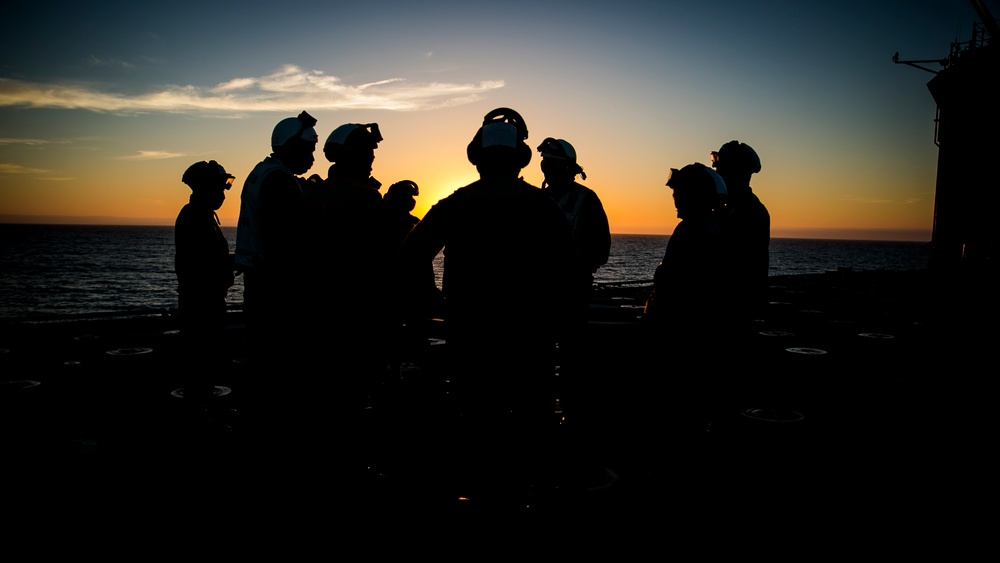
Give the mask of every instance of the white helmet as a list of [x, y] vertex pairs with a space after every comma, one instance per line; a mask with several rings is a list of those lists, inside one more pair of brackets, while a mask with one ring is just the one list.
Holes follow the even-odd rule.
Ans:
[[336, 163], [346, 158], [352, 158], [352, 154], [369, 149], [373, 150], [378, 148], [378, 143], [383, 140], [377, 123], [362, 124], [358, 123], [348, 123], [340, 126], [333, 130], [327, 138], [323, 147], [324, 153], [330, 162]]
[[678, 169], [670, 168], [666, 185], [674, 189], [689, 189], [697, 192], [700, 196], [718, 201], [724, 199], [728, 191], [723, 178], [716, 171], [701, 163], [696, 162]]
[[579, 173], [584, 181], [587, 177], [582, 168], [577, 164], [577, 156], [574, 147], [568, 142], [562, 139], [557, 139], [548, 137], [535, 149], [540, 152], [543, 162], [547, 160], [558, 160], [565, 161], [568, 170], [575, 175]]
[[[340, 126], [333, 130], [326, 140], [324, 146], [335, 145], [346, 146], [349, 142], [367, 145], [371, 148], [377, 148], [378, 143], [383, 140], [377, 123], [360, 124], [358, 123], [348, 123]], [[359, 131], [358, 135], [352, 136], [355, 131]]]
[[285, 145], [288, 141], [294, 138], [298, 138], [311, 143], [315, 143], [319, 140], [317, 133], [313, 127], [317, 122], [317, 120], [304, 111], [296, 117], [284, 119], [277, 124], [273, 130], [271, 140], [271, 146], [276, 147]]

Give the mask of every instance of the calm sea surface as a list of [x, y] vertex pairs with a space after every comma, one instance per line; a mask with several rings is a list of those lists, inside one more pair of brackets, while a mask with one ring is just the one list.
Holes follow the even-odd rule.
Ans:
[[[34, 225], [0, 224], [0, 318], [99, 313], [127, 313], [176, 307], [176, 279], [173, 269], [173, 227]], [[929, 244], [916, 242], [856, 241], [778, 238], [771, 241], [771, 275], [819, 273], [847, 265], [856, 271], [926, 269], [929, 255]], [[596, 273], [598, 283], [640, 282], [650, 280], [666, 246], [668, 235], [613, 235], [612, 253], [608, 263]], [[236, 285], [230, 290], [228, 301], [234, 305], [242, 303], [242, 279], [238, 276]], [[235, 248], [235, 227], [224, 228], [231, 246]]]

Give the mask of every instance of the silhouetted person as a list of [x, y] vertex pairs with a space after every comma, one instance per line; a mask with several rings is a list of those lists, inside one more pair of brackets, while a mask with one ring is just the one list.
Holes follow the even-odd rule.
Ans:
[[375, 330], [381, 320], [374, 314], [378, 305], [371, 302], [382, 298], [387, 269], [394, 252], [387, 229], [387, 215], [379, 190], [381, 183], [371, 175], [375, 149], [383, 139], [376, 124], [351, 124], [340, 125], [330, 133], [324, 145], [324, 154], [331, 163], [326, 180], [307, 183], [304, 193], [302, 212], [308, 243], [305, 263], [313, 282], [323, 288], [321, 295], [329, 296], [314, 305], [323, 308], [324, 314], [343, 324], [356, 323], [354, 334]]
[[525, 470], [525, 464], [539, 463], [543, 444], [554, 421], [554, 357], [556, 337], [566, 316], [566, 291], [574, 254], [570, 228], [559, 206], [541, 190], [517, 177], [530, 160], [532, 150], [524, 143], [529, 133], [521, 116], [509, 108], [499, 108], [489, 112], [467, 148], [467, 157], [478, 170], [480, 179], [439, 201], [424, 216], [404, 242], [400, 260], [413, 279], [422, 280], [426, 266], [443, 249], [443, 280], [445, 336], [451, 384], [459, 398], [465, 440], [458, 443], [459, 451], [482, 470], [502, 472], [493, 477], [507, 482]]
[[747, 144], [734, 140], [724, 144], [717, 152], [711, 153], [713, 167], [724, 180], [728, 192], [726, 209], [720, 216], [720, 221], [724, 228], [730, 245], [732, 268], [731, 276], [727, 284], [728, 290], [735, 297], [736, 315], [742, 325], [740, 336], [745, 338], [751, 333], [753, 320], [759, 318], [766, 306], [769, 269], [770, 216], [767, 209], [750, 187], [751, 176], [761, 170], [760, 160], [756, 152]]
[[694, 334], [700, 330], [710, 330], [718, 324], [719, 310], [726, 302], [724, 291], [727, 285], [727, 244], [725, 231], [714, 214], [716, 198], [722, 180], [719, 174], [699, 162], [678, 169], [672, 169], [666, 185], [672, 188], [677, 217], [681, 219], [668, 239], [664, 256], [654, 273], [653, 293], [644, 319], [658, 329], [682, 339], [704, 341], [701, 334]]
[[537, 148], [542, 158], [540, 167], [544, 175], [542, 190], [558, 203], [570, 224], [575, 248], [575, 262], [571, 283], [565, 290], [565, 298], [573, 302], [573, 309], [567, 324], [567, 333], [560, 339], [560, 399], [570, 425], [578, 427], [585, 424], [588, 409], [600, 408], [598, 398], [602, 392], [602, 385], [595, 377], [601, 375], [590, 371], [586, 352], [601, 343], [587, 341], [587, 326], [594, 282], [594, 273], [608, 261], [611, 244], [609, 222], [601, 201], [595, 192], [576, 181], [577, 174], [586, 180], [586, 174], [578, 163], [575, 149], [568, 141], [548, 137]]
[[252, 370], [254, 392], [279, 412], [271, 419], [280, 419], [286, 414], [294, 393], [295, 382], [284, 375], [302, 364], [295, 329], [300, 320], [296, 310], [303, 288], [299, 263], [303, 238], [300, 213], [301, 188], [298, 176], [309, 170], [313, 164], [317, 135], [314, 127], [317, 121], [304, 111], [296, 117], [283, 119], [274, 127], [271, 137], [272, 153], [256, 165], [248, 175], [243, 186], [237, 232], [235, 257], [236, 267], [244, 272], [244, 311], [246, 323], [246, 346]]
[[[394, 257], [387, 226], [387, 216], [379, 189], [381, 183], [371, 176], [376, 149], [382, 138], [377, 124], [348, 123], [335, 128], [326, 139], [323, 153], [331, 163], [326, 180], [306, 183], [302, 203], [303, 226], [305, 230], [304, 278], [300, 287], [302, 307], [315, 322], [302, 324], [309, 327], [303, 339], [303, 354], [324, 367], [324, 372], [310, 383], [314, 390], [309, 399], [317, 417], [343, 426], [357, 424], [368, 396], [385, 383], [387, 374], [389, 329], [386, 307], [389, 264]], [[347, 431], [338, 440], [346, 448], [345, 440], [357, 438], [357, 433]]]
[[593, 288], [594, 273], [608, 261], [611, 245], [609, 222], [601, 201], [596, 192], [576, 182], [575, 178], [579, 174], [586, 181], [586, 175], [577, 162], [576, 151], [570, 143], [562, 139], [546, 138], [537, 148], [542, 157], [541, 168], [545, 178], [542, 184], [542, 190], [555, 200], [563, 210], [572, 229], [577, 264], [574, 275], [579, 281], [579, 286], [588, 298]]
[[[430, 317], [439, 313], [441, 296], [436, 284], [434, 268], [432, 263], [427, 263], [421, 284], [413, 289], [418, 293], [408, 298], [398, 300], [393, 306], [396, 318], [394, 322], [398, 331], [393, 349], [392, 374], [396, 374], [402, 362], [414, 363], [420, 365], [425, 361], [429, 346]], [[388, 215], [388, 226], [392, 240], [391, 244], [395, 255], [402, 246], [403, 241], [420, 219], [411, 213], [416, 204], [416, 197], [419, 193], [419, 186], [413, 180], [402, 180], [391, 184], [382, 199]]]
[[725, 353], [731, 330], [731, 300], [727, 291], [729, 266], [726, 234], [714, 215], [719, 193], [725, 189], [720, 175], [701, 163], [693, 163], [678, 170], [672, 169], [666, 185], [672, 188], [677, 217], [681, 219], [669, 237], [663, 259], [655, 270], [653, 291], [644, 313], [644, 318], [651, 340], [649, 348], [661, 351], [652, 364], [652, 375], [659, 371], [666, 376], [670, 365], [678, 369], [669, 378], [679, 411], [684, 410], [681, 422], [697, 428], [702, 426], [717, 399], [719, 379], [727, 370]]
[[178, 308], [180, 323], [180, 332], [184, 345], [184, 360], [180, 367], [184, 372], [183, 398], [192, 410], [204, 411], [215, 389], [211, 379], [213, 373], [226, 367], [231, 353], [225, 337], [226, 298], [230, 287], [234, 285], [234, 260], [227, 240], [221, 229], [216, 212], [222, 205], [235, 177], [215, 161], [194, 163], [183, 173], [182, 180], [192, 191], [189, 201], [180, 211], [175, 221], [175, 269], [178, 281]]
[[308, 247], [306, 263], [313, 283], [322, 288], [319, 299], [313, 304], [321, 310], [323, 317], [349, 331], [346, 335], [331, 329], [329, 333], [338, 335], [345, 350], [353, 350], [351, 356], [358, 361], [384, 368], [384, 349], [373, 335], [382, 334], [385, 328], [385, 311], [381, 309], [385, 297], [389, 267], [396, 250], [387, 228], [388, 215], [379, 190], [381, 183], [371, 175], [375, 150], [383, 139], [376, 123], [362, 124], [351, 123], [339, 126], [330, 133], [324, 145], [324, 154], [331, 163], [327, 178], [320, 183], [309, 183], [305, 189], [303, 203], [304, 224], [308, 234]]
[[411, 180], [402, 180], [391, 184], [383, 198], [386, 206], [393, 240], [393, 246], [397, 249], [401, 246], [403, 241], [415, 225], [419, 222], [419, 218], [411, 213], [416, 205], [416, 197], [419, 193], [419, 186]]

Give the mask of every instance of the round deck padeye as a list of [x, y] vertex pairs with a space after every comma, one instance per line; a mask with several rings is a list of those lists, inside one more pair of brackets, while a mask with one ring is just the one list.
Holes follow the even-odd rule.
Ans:
[[893, 339], [894, 337], [893, 335], [877, 333], [859, 333], [859, 336], [864, 338], [879, 339]]
[[110, 350], [106, 352], [108, 355], [117, 356], [129, 356], [140, 355], [150, 353], [154, 350], [150, 348], [142, 347], [131, 347], [127, 348], [123, 348]]
[[759, 334], [763, 336], [774, 337], [781, 337], [794, 336], [794, 333], [784, 331], [771, 330], [759, 331]]
[[823, 355], [827, 353], [825, 350], [813, 348], [799, 347], [793, 347], [789, 348], [786, 348], [786, 351], [792, 353], [804, 355]]
[[[212, 393], [211, 397], [213, 398], [225, 396], [231, 393], [231, 389], [227, 387], [223, 386], [215, 386]], [[183, 399], [184, 395], [184, 388], [179, 388], [172, 391], [171, 394], [174, 397]]]
[[10, 380], [8, 381], [0, 381], [0, 392], [5, 392], [9, 390], [13, 392], [19, 391], [36, 387], [42, 384], [40, 381], [32, 380]]

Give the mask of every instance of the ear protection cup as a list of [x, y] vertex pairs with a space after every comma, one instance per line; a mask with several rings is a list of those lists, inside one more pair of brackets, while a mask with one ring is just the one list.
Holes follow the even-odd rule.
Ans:
[[524, 142], [520, 141], [516, 149], [517, 167], [522, 169], [528, 166], [532, 157], [532, 151], [528, 145]]
[[328, 161], [332, 163], [340, 161], [344, 153], [344, 149], [343, 145], [333, 144], [326, 144], [324, 147], [324, 154]]
[[482, 144], [482, 129], [480, 128], [467, 146], [467, 157], [471, 164], [478, 167], [479, 159], [483, 149]]

